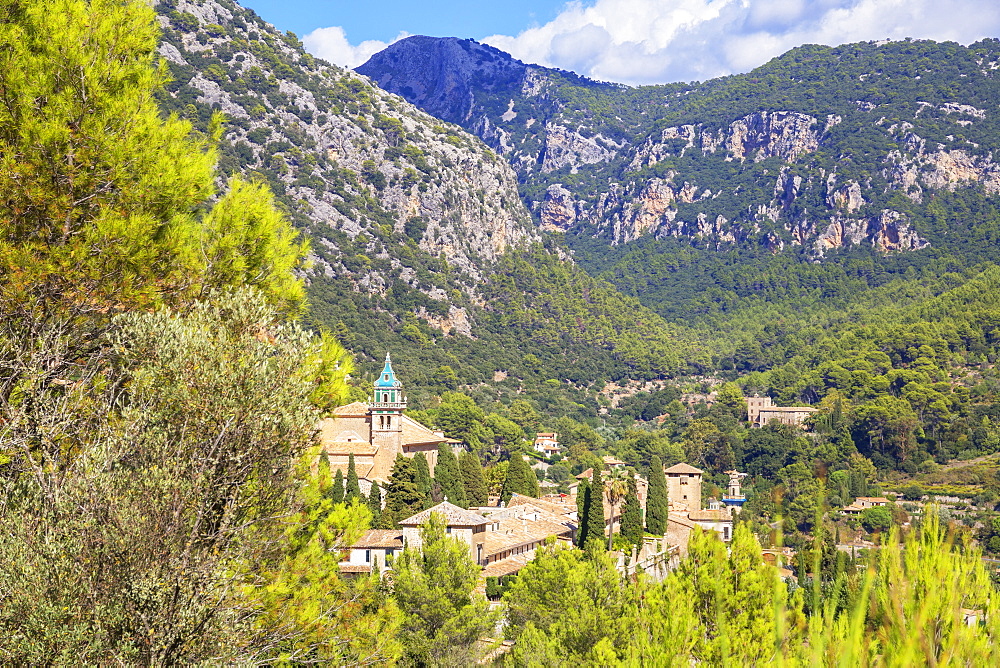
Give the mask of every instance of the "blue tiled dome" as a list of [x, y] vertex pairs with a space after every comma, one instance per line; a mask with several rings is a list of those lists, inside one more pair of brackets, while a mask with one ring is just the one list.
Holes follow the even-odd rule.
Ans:
[[390, 356], [387, 352], [384, 369], [374, 384], [375, 389], [392, 388], [397, 388], [401, 387], [401, 383], [396, 378], [392, 369]]

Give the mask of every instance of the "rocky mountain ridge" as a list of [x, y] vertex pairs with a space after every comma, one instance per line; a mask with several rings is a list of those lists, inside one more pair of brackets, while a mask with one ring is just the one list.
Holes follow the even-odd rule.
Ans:
[[[914, 225], [911, 208], [892, 201], [897, 193], [917, 204], [937, 190], [976, 187], [990, 197], [1000, 189], [993, 149], [1000, 147], [997, 65], [1000, 53], [996, 39], [968, 47], [928, 42], [872, 43], [839, 47], [802, 47], [750, 73], [704, 83], [625, 88], [518, 61], [470, 40], [420, 38], [399, 41], [357, 69], [384, 87], [473, 131], [511, 162], [522, 182], [522, 195], [543, 230], [604, 238], [611, 244], [631, 243], [645, 236], [685, 238], [707, 244], [759, 243], [773, 249], [802, 244], [817, 258], [833, 249], [864, 245], [881, 252], [921, 250], [934, 242]], [[451, 86], [436, 86], [433, 102], [421, 94], [425, 70], [411, 65], [433, 57], [437, 71], [447, 71]], [[488, 86], [482, 84], [497, 69], [506, 75]], [[902, 88], [919, 87], [912, 97]]]
[[[478, 141], [374, 87], [359, 75], [309, 57], [293, 35], [283, 35], [235, 3], [226, 1], [165, 0], [158, 5], [163, 36], [160, 52], [174, 76], [165, 105], [195, 119], [207, 108], [225, 113], [227, 123], [223, 146], [223, 167], [267, 180], [290, 214], [313, 236], [313, 274], [310, 280], [347, 276], [356, 290], [384, 297], [397, 281], [426, 297], [414, 312], [429, 326], [471, 336], [469, 304], [455, 304], [449, 293], [457, 289], [475, 303], [483, 268], [513, 247], [539, 240], [517, 195], [515, 177], [509, 167]], [[391, 246], [410, 243], [425, 262], [409, 262]]]
[[309, 324], [330, 329], [363, 359], [376, 363], [389, 347], [414, 384], [499, 382], [511, 392], [523, 392], [523, 379], [537, 375], [555, 382], [556, 392], [576, 392], [575, 384], [632, 373], [659, 375], [673, 373], [688, 360], [685, 350], [703, 361], [698, 345], [677, 339], [680, 329], [576, 267], [566, 252], [541, 236], [519, 196], [513, 168], [478, 138], [371, 84], [367, 78], [311, 57], [292, 33], [282, 34], [233, 0], [161, 0], [156, 6], [163, 35], [160, 50], [172, 78], [158, 98], [164, 111], [181, 115], [207, 133], [219, 111], [226, 117], [220, 148], [220, 188], [234, 174], [267, 182], [286, 214], [311, 241], [312, 263], [304, 275], [309, 287]]

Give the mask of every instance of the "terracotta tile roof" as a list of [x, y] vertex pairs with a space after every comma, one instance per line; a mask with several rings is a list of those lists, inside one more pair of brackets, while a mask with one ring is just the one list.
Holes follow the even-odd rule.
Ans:
[[694, 528], [695, 524], [687, 517], [681, 514], [677, 513], [668, 513], [668, 521], [688, 528]]
[[571, 527], [562, 523], [545, 519], [530, 521], [512, 518], [500, 520], [498, 529], [487, 532], [483, 538], [483, 555], [489, 557], [522, 546], [543, 541], [550, 536], [569, 536], [572, 531]]
[[340, 573], [372, 573], [372, 566], [365, 564], [356, 564], [343, 563], [339, 564]]
[[401, 525], [419, 525], [427, 521], [432, 513], [444, 515], [447, 526], [479, 526], [491, 523], [490, 520], [476, 513], [463, 509], [446, 501], [398, 522]]
[[858, 497], [856, 501], [863, 501], [871, 503], [877, 503], [888, 504], [889, 500], [884, 497]]
[[578, 479], [591, 479], [593, 475], [593, 468], [589, 468], [580, 474], [574, 476]]
[[403, 548], [403, 543], [402, 532], [399, 530], [381, 530], [378, 529], [366, 531], [359, 540], [350, 547], [360, 549], [369, 548]]
[[353, 402], [353, 403], [343, 406], [334, 409], [333, 414], [337, 416], [366, 416], [369, 410], [369, 406], [362, 402]]
[[507, 507], [523, 505], [530, 505], [557, 516], [576, 513], [578, 509], [575, 501], [568, 497], [566, 503], [560, 503], [531, 497], [515, 493], [513, 493]]
[[371, 444], [365, 441], [341, 441], [325, 441], [323, 444], [326, 451], [331, 454], [342, 455], [347, 455], [351, 454], [360, 455], [373, 455], [377, 452], [377, 448]]
[[603, 462], [608, 465], [621, 465], [625, 464], [625, 462], [615, 457], [611, 456], [603, 456], [602, 459]]
[[524, 553], [525, 554], [514, 555], [491, 563], [484, 567], [482, 573], [482, 577], [500, 577], [514, 573], [519, 571], [529, 562], [535, 557], [534, 552]]
[[443, 442], [448, 443], [459, 443], [460, 441], [446, 437], [430, 429], [409, 417], [403, 414], [401, 421], [402, 441], [403, 445], [410, 445], [426, 443], [434, 444]]
[[703, 471], [685, 463], [679, 463], [665, 470], [666, 474], [676, 473], [677, 474], [702, 474]]

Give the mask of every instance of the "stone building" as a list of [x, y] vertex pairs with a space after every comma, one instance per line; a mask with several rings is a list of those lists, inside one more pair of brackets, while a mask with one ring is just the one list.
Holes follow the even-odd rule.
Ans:
[[459, 442], [445, 437], [443, 432], [432, 430], [406, 416], [407, 401], [401, 383], [395, 376], [388, 353], [383, 370], [373, 386], [373, 393], [367, 403], [357, 402], [335, 409], [333, 417], [324, 419], [319, 426], [321, 448], [327, 453], [333, 473], [339, 468], [346, 475], [351, 453], [355, 458], [356, 471], [360, 479], [387, 482], [397, 454], [412, 457], [419, 452], [425, 452], [432, 475], [436, 462], [438, 445], [442, 443], [454, 444]]
[[350, 548], [339, 568], [343, 574], [383, 573], [391, 568], [393, 556], [405, 548], [420, 549], [422, 545], [421, 526], [434, 514], [440, 515], [444, 522], [447, 534], [467, 545], [472, 559], [483, 568], [482, 577], [503, 577], [517, 572], [533, 558], [537, 549], [551, 540], [572, 545], [578, 527], [575, 504], [551, 502], [515, 494], [507, 507], [488, 507], [465, 510], [446, 501], [400, 521], [401, 530], [369, 530]]
[[684, 463], [680, 463], [664, 470], [667, 482], [668, 499], [671, 512], [682, 512], [701, 509], [701, 487], [703, 471]]
[[727, 542], [731, 540], [733, 529], [733, 514], [730, 509], [717, 501], [711, 501], [709, 510], [702, 510], [702, 481], [703, 471], [685, 463], [681, 463], [664, 470], [667, 481], [669, 511], [666, 535], [669, 543], [678, 546], [681, 555], [686, 554], [689, 535], [695, 526], [718, 533], [721, 539]]
[[755, 396], [746, 398], [748, 420], [752, 427], [762, 427], [772, 422], [794, 426], [803, 427], [806, 419], [818, 410], [810, 406], [788, 407], [775, 406], [770, 397], [763, 397]]

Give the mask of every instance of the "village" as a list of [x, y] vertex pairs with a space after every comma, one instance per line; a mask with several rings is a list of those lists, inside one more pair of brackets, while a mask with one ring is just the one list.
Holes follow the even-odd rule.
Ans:
[[[397, 521], [398, 528], [369, 530], [349, 548], [339, 570], [348, 577], [391, 571], [394, 556], [407, 548], [419, 548], [421, 544], [421, 527], [433, 513], [442, 517], [448, 534], [467, 544], [470, 558], [483, 569], [480, 590], [486, 594], [500, 590], [494, 586], [487, 592], [487, 583], [501, 583], [524, 567], [540, 546], [555, 543], [576, 546], [582, 523], [580, 489], [592, 482], [596, 472], [591, 467], [575, 476], [567, 491], [542, 493], [536, 498], [514, 492], [505, 503], [495, 494], [483, 505], [463, 508], [447, 500]], [[442, 444], [460, 454], [464, 445], [406, 416], [407, 400], [388, 355], [382, 372], [375, 382], [369, 403], [357, 402], [339, 408], [321, 424], [321, 450], [329, 461], [331, 473], [346, 474], [352, 460], [362, 493], [367, 497], [374, 483], [385, 489], [397, 456], [414, 457], [419, 453], [425, 458], [433, 476]], [[720, 499], [703, 499], [703, 471], [683, 462], [664, 468], [669, 511], [663, 535], [647, 535], [630, 551], [614, 550], [610, 553], [620, 572], [629, 576], [641, 572], [659, 581], [686, 556], [689, 537], [696, 527], [714, 533], [725, 543], [733, 537], [734, 520], [747, 500], [741, 485], [747, 474], [730, 469], [727, 489]], [[799, 427], [816, 410], [810, 407], [776, 407], [769, 398], [748, 397], [748, 421], [757, 428], [774, 421]], [[625, 467], [625, 462], [611, 456], [602, 457], [601, 475], [632, 475], [640, 507], [645, 514], [650, 480]], [[623, 505], [605, 490], [603, 502], [605, 530], [613, 534], [621, 529]], [[535, 435], [533, 449], [547, 457], [560, 454], [559, 433], [543, 432]], [[793, 574], [787, 567], [795, 553], [785, 549], [765, 550], [764, 559], [781, 570], [783, 577]], [[864, 508], [888, 503], [888, 499], [864, 497], [842, 511], [859, 514]]]

